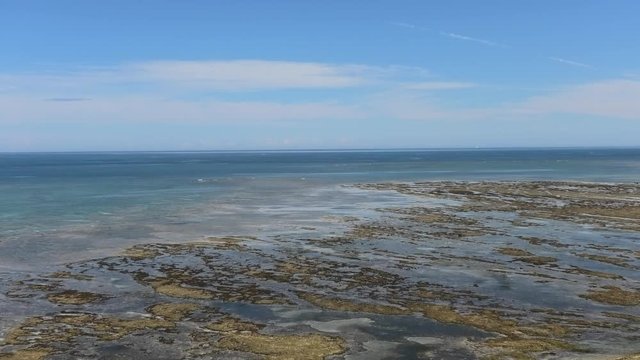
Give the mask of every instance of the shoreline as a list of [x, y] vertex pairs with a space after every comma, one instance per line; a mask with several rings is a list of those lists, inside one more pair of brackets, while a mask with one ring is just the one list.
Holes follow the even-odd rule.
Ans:
[[[206, 238], [191, 243], [135, 245], [120, 255], [65, 265], [61, 271], [16, 281], [4, 295], [9, 303], [33, 303], [43, 313], [29, 317], [13, 329], [2, 329], [5, 344], [0, 346], [1, 358], [62, 358], [75, 352], [87, 357], [120, 353], [142, 359], [248, 357], [285, 358], [298, 355], [296, 348], [310, 349], [310, 359], [331, 356], [348, 359], [398, 354], [444, 358], [555, 358], [609, 358], [640, 352], [636, 334], [640, 331], [640, 278], [640, 185], [632, 183], [608, 183], [549, 181], [516, 181], [472, 182], [437, 181], [406, 183], [360, 184], [353, 187], [371, 192], [386, 190], [423, 199], [421, 205], [380, 209], [378, 219], [346, 219], [347, 231], [314, 238], [290, 238], [274, 235], [264, 239], [244, 235]], [[613, 349], [627, 349], [617, 354]]]

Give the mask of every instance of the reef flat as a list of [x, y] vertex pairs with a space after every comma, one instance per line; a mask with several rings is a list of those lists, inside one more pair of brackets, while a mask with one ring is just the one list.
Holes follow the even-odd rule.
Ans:
[[3, 286], [1, 302], [6, 309], [24, 309], [2, 324], [0, 346], [0, 359], [134, 358], [139, 359], [637, 359], [640, 348], [640, 185], [561, 182], [426, 182], [355, 185], [361, 191], [393, 191], [407, 197], [409, 205], [377, 209], [378, 216], [371, 218], [340, 217], [346, 230], [315, 236], [241, 234], [231, 237], [208, 236], [185, 243], [140, 244], [124, 250], [120, 255], [66, 264], [53, 273], [17, 275]]

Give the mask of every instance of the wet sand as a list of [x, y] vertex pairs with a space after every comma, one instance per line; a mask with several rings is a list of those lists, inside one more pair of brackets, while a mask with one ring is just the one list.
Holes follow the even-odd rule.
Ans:
[[407, 205], [377, 209], [377, 216], [369, 218], [335, 215], [342, 224], [317, 236], [243, 234], [205, 237], [188, 243], [135, 245], [120, 255], [67, 264], [47, 274], [20, 273], [2, 281], [0, 300], [5, 314], [1, 323], [0, 359], [238, 359], [634, 359], [640, 351], [640, 184], [608, 184], [557, 182], [427, 182], [356, 185], [363, 192], [393, 191], [408, 197]]

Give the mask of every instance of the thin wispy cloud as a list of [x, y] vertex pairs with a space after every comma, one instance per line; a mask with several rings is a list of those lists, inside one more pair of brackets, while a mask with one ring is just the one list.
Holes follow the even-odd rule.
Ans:
[[[328, 63], [252, 60], [158, 61], [131, 63], [91, 70], [66, 71], [61, 74], [31, 73], [24, 76], [0, 74], [0, 80], [19, 91], [0, 95], [0, 123], [26, 122], [47, 123], [51, 121], [119, 123], [153, 122], [168, 123], [229, 123], [245, 121], [330, 121], [376, 119], [383, 118], [397, 120], [456, 120], [485, 119], [494, 116], [537, 116], [561, 113], [631, 119], [638, 119], [639, 110], [637, 99], [640, 94], [640, 81], [620, 80], [587, 84], [547, 92], [503, 106], [472, 107], [454, 108], [447, 104], [447, 92], [481, 87], [474, 82], [435, 80], [424, 68], [397, 66], [373, 66], [365, 64], [336, 65]], [[283, 99], [276, 93], [260, 101], [227, 97], [211, 91], [261, 91], [265, 93], [295, 89], [298, 96], [295, 100]], [[321, 91], [323, 97], [318, 97], [317, 89], [341, 89], [338, 93]], [[307, 88], [311, 97], [304, 96]]]
[[433, 81], [431, 82], [422, 82], [405, 84], [402, 88], [408, 90], [426, 91], [449, 90], [453, 90], [474, 88], [478, 86], [477, 84], [468, 82], [447, 82]]
[[[239, 121], [279, 121], [363, 118], [363, 106], [355, 105], [331, 93], [318, 96], [318, 90], [332, 89], [360, 94], [398, 86], [410, 81], [417, 82], [431, 75], [427, 70], [419, 67], [397, 66], [374, 66], [363, 64], [347, 64], [262, 60], [218, 60], [176, 61], [159, 60], [145, 62], [117, 64], [104, 68], [81, 67], [58, 72], [0, 73], [0, 82], [14, 89], [11, 93], [0, 94], [0, 123], [30, 122], [41, 123], [52, 121], [78, 122], [89, 121], [107, 123], [166, 122], [221, 123]], [[268, 95], [264, 101], [255, 101], [251, 95], [248, 99], [238, 99], [240, 92], [260, 92]], [[296, 90], [296, 99], [283, 98], [282, 92]], [[234, 93], [230, 100], [229, 91]], [[304, 96], [307, 90], [311, 96]]]
[[404, 22], [392, 21], [387, 21], [387, 24], [398, 27], [407, 29], [416, 30], [430, 30], [429, 28], [409, 23]]
[[388, 21], [387, 23], [390, 25], [391, 25], [404, 28], [412, 29], [416, 29], [419, 28], [415, 25], [403, 22]]
[[588, 68], [595, 68], [591, 65], [575, 61], [557, 57], [548, 57], [548, 59], [556, 62], [560, 63], [577, 67]]
[[22, 123], [43, 124], [62, 121], [66, 123], [99, 123], [106, 124], [163, 123], [171, 124], [198, 123], [219, 123], [281, 121], [300, 121], [342, 119], [356, 119], [362, 116], [359, 109], [333, 101], [315, 102], [307, 101], [295, 103], [272, 101], [228, 101], [216, 99], [190, 100], [173, 99], [150, 94], [142, 96], [138, 95], [120, 96], [105, 96], [87, 101], [49, 101], [27, 96], [0, 96], [0, 125]]
[[[437, 33], [441, 36], [456, 40], [471, 42], [491, 47], [511, 48], [511, 46], [497, 42], [481, 38], [445, 31], [440, 31]], [[549, 60], [566, 65], [583, 68], [592, 69], [596, 68], [592, 65], [577, 61], [554, 56], [545, 57]], [[396, 21], [388, 21], [387, 23], [391, 25], [413, 30], [430, 30], [417, 25], [409, 23]]]
[[530, 98], [515, 107], [519, 112], [526, 114], [545, 114], [556, 113], [575, 114], [635, 120], [640, 120], [640, 104], [637, 100], [640, 96], [640, 81], [635, 81], [624, 79], [612, 79], [597, 82], [571, 86], [549, 93]]
[[59, 102], [72, 102], [87, 101], [91, 100], [90, 98], [70, 97], [58, 97], [54, 98], [49, 98], [45, 99], [46, 101]]
[[472, 37], [455, 33], [443, 31], [439, 33], [443, 36], [444, 36], [458, 40], [468, 41], [477, 43], [488, 46], [497, 47], [506, 47], [506, 45], [502, 44], [492, 41], [484, 39]]
[[195, 90], [228, 91], [266, 91], [296, 89], [332, 89], [361, 87], [382, 82], [398, 82], [405, 78], [418, 79], [428, 76], [428, 70], [416, 67], [398, 66], [374, 66], [359, 64], [342, 64], [263, 60], [218, 60], [184, 61], [160, 60], [154, 61], [121, 64], [106, 68], [80, 68], [59, 73], [44, 72], [23, 74], [15, 73], [0, 74], [0, 83], [12, 87], [12, 93], [47, 93], [52, 98], [78, 98], [95, 88], [106, 87], [117, 88], [136, 85], [158, 89], [162, 88], [174, 91]]
[[[473, 37], [451, 32], [443, 31], [436, 31], [442, 36], [454, 39], [459, 40], [474, 42], [488, 46], [499, 47], [506, 47], [506, 45], [496, 42], [484, 39]], [[428, 28], [405, 22], [397, 21], [387, 21], [387, 24], [398, 27], [413, 30], [417, 30], [426, 31], [433, 30]]]
[[233, 60], [231, 61], [158, 61], [133, 64], [125, 69], [133, 72], [138, 76], [148, 80], [203, 87], [225, 90], [294, 89], [299, 88], [334, 88], [349, 87], [361, 85], [369, 80], [369, 72], [377, 69], [354, 65], [338, 65], [319, 63], [301, 62], [255, 60]]

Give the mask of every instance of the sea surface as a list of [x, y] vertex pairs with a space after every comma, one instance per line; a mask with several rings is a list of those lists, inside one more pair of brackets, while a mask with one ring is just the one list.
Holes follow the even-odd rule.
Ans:
[[44, 269], [68, 262], [94, 258], [119, 253], [123, 248], [140, 243], [193, 241], [204, 236], [293, 234], [322, 231], [333, 224], [336, 216], [375, 216], [374, 208], [411, 201], [391, 192], [368, 192], [348, 186], [353, 184], [393, 181], [454, 180], [566, 180], [609, 182], [640, 182], [640, 149], [545, 149], [475, 150], [331, 151], [173, 152], [137, 152], [0, 154], [0, 272], [27, 272]]

